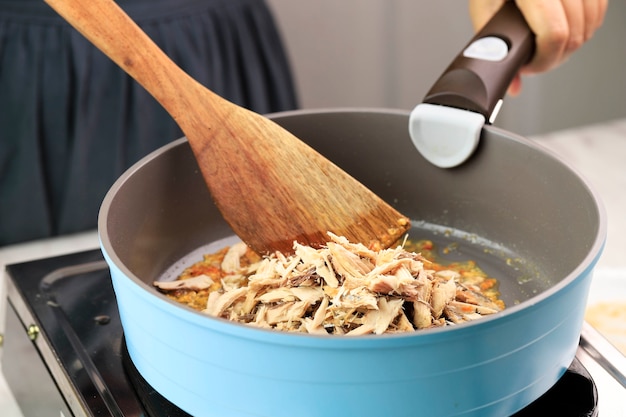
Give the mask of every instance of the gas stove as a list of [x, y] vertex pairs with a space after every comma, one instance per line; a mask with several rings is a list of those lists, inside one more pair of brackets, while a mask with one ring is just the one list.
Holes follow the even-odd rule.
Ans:
[[[24, 415], [31, 416], [44, 406], [52, 415], [71, 416], [172, 416], [189, 416], [185, 412], [160, 395], [145, 381], [134, 367], [126, 351], [123, 332], [108, 269], [99, 249], [17, 264], [8, 265], [6, 328], [2, 359], [2, 368], [6, 379]], [[516, 417], [558, 414], [564, 417], [598, 416], [602, 405], [602, 397], [598, 393], [598, 387], [586, 366], [590, 363], [597, 368], [606, 369], [615, 384], [625, 386], [621, 355], [616, 355], [592, 329], [586, 328], [576, 358], [562, 378], [541, 398], [515, 415]]]

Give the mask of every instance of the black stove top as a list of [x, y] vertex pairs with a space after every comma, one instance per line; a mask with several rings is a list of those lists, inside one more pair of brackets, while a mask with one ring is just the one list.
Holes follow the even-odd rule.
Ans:
[[[9, 280], [7, 290], [8, 299], [7, 326], [2, 363], [3, 372], [25, 416], [37, 415], [36, 409], [44, 404], [50, 410], [59, 409], [62, 416], [78, 416], [175, 417], [188, 415], [155, 391], [141, 376], [133, 365], [126, 351], [121, 324], [107, 266], [99, 250], [95, 250], [7, 266]], [[563, 377], [542, 397], [514, 416], [519, 417], [557, 414], [563, 417], [598, 416], [598, 393], [592, 377], [576, 358]], [[31, 357], [27, 366], [14, 358]], [[48, 415], [59, 415], [52, 411]]]

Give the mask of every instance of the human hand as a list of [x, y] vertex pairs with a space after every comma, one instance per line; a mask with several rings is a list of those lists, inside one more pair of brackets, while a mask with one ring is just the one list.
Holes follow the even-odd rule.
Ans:
[[[608, 0], [516, 0], [516, 3], [536, 37], [536, 49], [535, 54], [531, 61], [519, 71], [509, 88], [509, 94], [514, 95], [518, 94], [521, 89], [521, 74], [534, 74], [550, 70], [561, 64], [575, 51], [591, 38], [597, 29], [602, 25], [608, 4]], [[487, 22], [501, 7], [505, 0], [469, 0], [469, 11], [473, 26], [476, 31], [482, 28]]]

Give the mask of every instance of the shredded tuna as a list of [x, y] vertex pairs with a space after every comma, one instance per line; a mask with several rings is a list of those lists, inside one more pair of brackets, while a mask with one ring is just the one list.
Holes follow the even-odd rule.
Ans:
[[[215, 288], [215, 279], [201, 275], [194, 277], [184, 274], [184, 279], [168, 283], [155, 282], [155, 286], [175, 299], [186, 291], [206, 291], [206, 303], [202, 311], [206, 314], [260, 327], [278, 330], [318, 334], [359, 335], [406, 332], [475, 320], [502, 310], [502, 301], [481, 293], [476, 285], [464, 283], [459, 272], [442, 269], [436, 270], [426, 269], [432, 263], [417, 253], [405, 251], [402, 245], [392, 249], [372, 250], [361, 244], [350, 243], [346, 238], [329, 233], [329, 243], [318, 249], [294, 243], [294, 255], [287, 257], [279, 252], [251, 264], [250, 250], [241, 243], [221, 252], [221, 268], [218, 274], [220, 285]], [[209, 256], [206, 262], [215, 262]]]
[[208, 276], [203, 274], [190, 278], [184, 280], [164, 281], [158, 281], [153, 284], [160, 289], [165, 291], [182, 290], [195, 290], [195, 291], [209, 288], [216, 282]]

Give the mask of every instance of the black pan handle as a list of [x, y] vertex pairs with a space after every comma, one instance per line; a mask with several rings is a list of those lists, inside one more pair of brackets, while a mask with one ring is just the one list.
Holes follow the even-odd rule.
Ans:
[[528, 62], [533, 55], [535, 47], [535, 37], [514, 1], [507, 1], [478, 34], [476, 34], [435, 83], [423, 100], [424, 103], [443, 105], [476, 112], [482, 114], [487, 122], [492, 122], [497, 112], [498, 103], [504, 96], [514, 77], [522, 66]]

